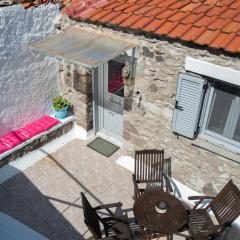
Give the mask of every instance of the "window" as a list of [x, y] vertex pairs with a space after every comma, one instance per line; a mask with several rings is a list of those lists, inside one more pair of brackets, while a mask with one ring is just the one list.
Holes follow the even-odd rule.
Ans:
[[194, 140], [198, 135], [216, 144], [221, 145], [235, 152], [240, 152], [240, 87], [215, 80], [208, 80], [203, 77], [196, 76], [189, 74], [180, 74], [179, 77], [176, 98], [176, 102], [173, 116], [172, 129], [175, 133], [189, 138]]
[[235, 146], [240, 148], [240, 101], [240, 88], [236, 86], [233, 86], [220, 82], [215, 81], [212, 85], [209, 91], [209, 97], [207, 100], [207, 105], [206, 112], [204, 118], [204, 123], [202, 129], [202, 135], [205, 137], [210, 137], [209, 139], [213, 141], [216, 139], [216, 143], [234, 148]]
[[110, 60], [108, 63], [108, 92], [119, 96], [122, 97], [124, 96], [124, 85], [123, 81], [122, 70], [124, 66], [124, 63], [116, 60]]

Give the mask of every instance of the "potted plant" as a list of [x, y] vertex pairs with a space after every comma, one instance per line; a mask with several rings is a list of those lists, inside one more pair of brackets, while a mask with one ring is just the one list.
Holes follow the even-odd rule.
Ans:
[[70, 105], [70, 103], [65, 97], [61, 96], [57, 96], [52, 99], [52, 107], [54, 111], [55, 117], [58, 118], [65, 118], [68, 112], [68, 108]]

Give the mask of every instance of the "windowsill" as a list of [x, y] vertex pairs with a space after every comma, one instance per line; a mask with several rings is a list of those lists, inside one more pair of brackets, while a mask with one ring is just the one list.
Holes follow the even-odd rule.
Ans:
[[207, 141], [208, 140], [199, 139], [199, 138], [193, 142], [192, 145], [206, 150], [211, 152], [215, 154], [223, 157], [235, 162], [240, 163], [240, 154], [234, 153], [221, 147]]

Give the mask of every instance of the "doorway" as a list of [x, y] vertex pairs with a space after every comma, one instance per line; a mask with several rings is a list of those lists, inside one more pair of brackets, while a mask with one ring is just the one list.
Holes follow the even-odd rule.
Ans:
[[125, 55], [121, 54], [115, 58], [101, 65], [94, 70], [94, 101], [95, 123], [95, 131], [106, 136], [106, 137], [115, 139], [122, 142], [123, 128], [123, 119], [124, 97], [124, 86], [122, 74], [122, 70], [125, 64]]

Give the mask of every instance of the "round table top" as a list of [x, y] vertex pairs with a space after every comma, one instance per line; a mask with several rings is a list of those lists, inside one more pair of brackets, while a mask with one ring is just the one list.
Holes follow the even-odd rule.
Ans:
[[[178, 230], [186, 223], [187, 215], [186, 211], [181, 201], [168, 193], [164, 192], [160, 190], [148, 190], [138, 198], [136, 200], [134, 204], [133, 211], [137, 221], [140, 224], [146, 228], [155, 232], [161, 233], [172, 234]], [[168, 209], [166, 213], [161, 214], [156, 211], [155, 206], [158, 201], [163, 201], [168, 203]]]

